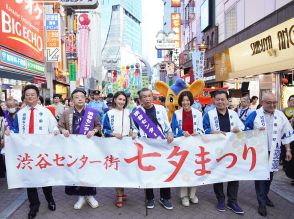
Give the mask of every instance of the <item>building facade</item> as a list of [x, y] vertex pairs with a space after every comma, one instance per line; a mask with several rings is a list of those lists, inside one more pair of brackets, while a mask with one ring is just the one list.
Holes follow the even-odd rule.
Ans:
[[[206, 53], [207, 58], [214, 57], [213, 64], [213, 69], [215, 76], [214, 83], [223, 86], [229, 87], [230, 93], [236, 106], [239, 102], [239, 98], [243, 95], [256, 96], [261, 97], [264, 92], [269, 91], [275, 93], [278, 98], [280, 107], [284, 107], [288, 96], [294, 92], [293, 87], [293, 72], [294, 64], [293, 60], [294, 48], [292, 45], [292, 39], [294, 24], [294, 2], [290, 0], [231, 0], [229, 1], [215, 0], [215, 24], [210, 26], [204, 33], [204, 37], [211, 37], [211, 30], [215, 30], [218, 36], [214, 38], [219, 42], [208, 49]], [[288, 79], [287, 83], [281, 82], [282, 77]], [[208, 60], [206, 63], [213, 62]]]
[[[141, 56], [142, 52], [142, 32], [141, 28], [142, 12], [142, 4], [141, 0], [103, 0], [99, 2], [99, 9], [101, 16], [101, 38], [102, 44], [104, 47], [109, 37], [116, 38], [118, 42], [121, 46], [125, 47], [129, 47], [132, 52]], [[110, 34], [110, 30], [114, 31], [112, 27], [114, 25], [117, 27], [115, 31]]]

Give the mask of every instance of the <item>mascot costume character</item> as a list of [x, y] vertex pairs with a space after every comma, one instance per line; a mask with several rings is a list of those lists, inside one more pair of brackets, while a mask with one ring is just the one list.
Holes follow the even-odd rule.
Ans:
[[187, 90], [191, 92], [194, 98], [195, 98], [200, 94], [203, 92], [204, 84], [205, 83], [201, 80], [194, 81], [191, 85], [187, 85], [183, 79], [179, 78], [180, 79], [177, 79], [175, 84], [173, 84], [170, 88], [165, 82], [161, 81], [156, 81], [155, 84], [155, 89], [162, 95], [166, 98], [165, 104], [168, 110], [168, 117], [169, 121], [171, 121], [174, 111], [180, 108], [179, 104], [178, 103], [178, 99], [180, 95], [183, 91]]

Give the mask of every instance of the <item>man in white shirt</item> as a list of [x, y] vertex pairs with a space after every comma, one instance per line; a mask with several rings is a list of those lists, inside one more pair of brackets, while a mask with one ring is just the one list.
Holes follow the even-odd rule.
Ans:
[[[20, 110], [18, 112], [13, 122], [12, 129], [13, 133], [28, 134], [47, 134], [51, 133], [58, 134], [59, 132], [57, 125], [57, 121], [52, 114], [48, 109], [38, 104], [39, 98], [39, 92], [38, 88], [34, 85], [27, 85], [24, 89], [23, 93], [26, 106]], [[39, 210], [40, 203], [38, 195], [37, 188], [27, 188], [27, 192], [28, 198], [30, 205], [30, 210], [28, 214], [29, 219], [36, 217], [37, 213]], [[53, 198], [52, 191], [52, 186], [48, 187], [43, 187], [43, 192], [48, 203], [48, 209], [55, 212], [56, 206]], [[10, 131], [8, 128], [5, 132], [6, 135], [10, 135]]]
[[277, 102], [276, 96], [272, 93], [265, 93], [262, 98], [262, 107], [255, 111], [251, 113], [245, 122], [245, 127], [247, 130], [252, 129], [266, 129], [267, 131], [268, 142], [267, 147], [269, 154], [269, 158], [270, 180], [261, 180], [255, 181], [255, 186], [256, 194], [259, 206], [258, 208], [258, 212], [261, 216], [266, 217], [267, 213], [266, 206], [274, 207], [273, 202], [269, 199], [268, 195], [273, 177], [273, 172], [279, 170], [279, 164], [281, 149], [281, 143], [285, 146], [286, 150], [286, 156], [285, 160], [289, 162], [292, 158], [290, 144], [294, 139], [293, 133], [293, 129], [287, 119], [283, 112], [276, 110]]
[[239, 117], [242, 122], [244, 123], [247, 118], [254, 110], [249, 108], [250, 104], [250, 101], [248, 97], [249, 96], [245, 96], [241, 98], [240, 102], [240, 106], [237, 111]]

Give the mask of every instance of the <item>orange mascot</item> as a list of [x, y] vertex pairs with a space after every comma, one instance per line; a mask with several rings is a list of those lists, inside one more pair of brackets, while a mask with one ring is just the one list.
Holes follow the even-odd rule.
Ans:
[[168, 117], [169, 121], [171, 121], [174, 111], [180, 108], [179, 104], [178, 103], [178, 99], [181, 93], [185, 90], [189, 90], [192, 94], [195, 99], [199, 94], [203, 93], [204, 84], [205, 83], [201, 80], [194, 81], [191, 85], [187, 85], [185, 81], [180, 78], [176, 80], [175, 84], [169, 87], [165, 82], [161, 81], [156, 81], [155, 84], [155, 89], [162, 95], [166, 98], [165, 104], [168, 110]]

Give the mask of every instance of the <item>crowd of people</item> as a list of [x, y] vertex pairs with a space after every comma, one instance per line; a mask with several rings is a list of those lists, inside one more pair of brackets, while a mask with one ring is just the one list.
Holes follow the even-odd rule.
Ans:
[[[131, 103], [130, 96], [122, 91], [118, 91], [114, 95], [109, 94], [104, 100], [97, 89], [91, 96], [87, 96], [86, 91], [80, 88], [75, 89], [71, 94], [71, 98], [63, 100], [59, 94], [53, 95], [53, 104], [40, 97], [38, 88], [33, 85], [27, 85], [23, 91], [23, 100], [21, 104], [12, 98], [1, 103], [0, 114], [0, 126], [1, 148], [5, 147], [4, 138], [12, 132], [26, 134], [61, 134], [68, 138], [71, 134], [80, 134], [81, 124], [87, 108], [92, 108], [98, 112], [94, 122], [94, 127], [86, 134], [89, 139], [94, 136], [107, 138], [112, 137], [120, 139], [128, 136], [133, 138], [148, 137], [137, 123], [132, 120], [130, 114], [132, 110], [141, 108], [146, 115], [159, 129], [165, 137], [168, 143], [172, 143], [175, 137], [185, 137], [209, 134], [224, 134], [228, 132], [236, 133], [252, 129], [266, 130], [268, 138], [268, 154], [274, 153], [273, 144], [277, 144], [284, 148], [284, 158], [288, 166], [292, 161], [292, 166], [288, 167], [288, 171], [294, 171], [292, 155], [293, 151], [293, 128], [294, 118], [276, 109], [277, 103], [275, 95], [271, 93], [265, 93], [262, 97], [259, 108], [257, 109], [258, 101], [254, 96], [251, 102], [248, 96], [242, 97], [238, 109], [230, 109], [229, 97], [226, 91], [215, 91], [212, 96], [213, 103], [202, 109], [203, 113], [198, 110], [199, 104], [195, 107], [193, 96], [190, 91], [184, 91], [180, 94], [178, 102], [181, 108], [175, 111], [169, 123], [163, 99], [159, 104], [154, 104], [152, 90], [145, 88], [140, 90], [137, 97]], [[227, 184], [227, 204], [223, 188], [223, 183], [214, 183], [213, 188], [217, 200], [216, 209], [222, 213], [227, 208], [238, 214], [245, 214], [238, 202], [239, 181], [232, 181]], [[74, 205], [74, 209], [80, 209], [87, 203], [93, 208], [97, 208], [99, 204], [95, 197], [97, 188], [76, 186], [65, 186], [66, 195], [77, 195], [77, 201]], [[268, 196], [274, 170], [270, 171], [271, 180], [263, 180], [255, 181], [255, 187], [258, 204], [258, 212], [262, 217], [267, 215], [267, 206], [273, 207], [274, 203]], [[188, 206], [199, 202], [196, 192], [196, 187], [180, 188], [179, 197], [183, 206]], [[37, 214], [40, 204], [37, 188], [28, 188], [27, 193], [30, 206], [28, 218], [34, 218]], [[162, 206], [169, 210], [173, 209], [170, 188], [161, 188], [159, 201]], [[43, 191], [48, 204], [48, 209], [53, 211], [57, 208], [52, 193], [52, 187], [43, 187]], [[116, 188], [116, 200], [115, 205], [120, 208], [124, 206], [124, 202], [128, 197], [124, 192], [124, 188]], [[146, 189], [146, 208], [151, 209], [155, 206], [153, 189]], [[4, 157], [1, 156], [0, 165], [1, 177], [5, 177]], [[294, 94], [288, 100], [289, 107], [294, 107]]]

